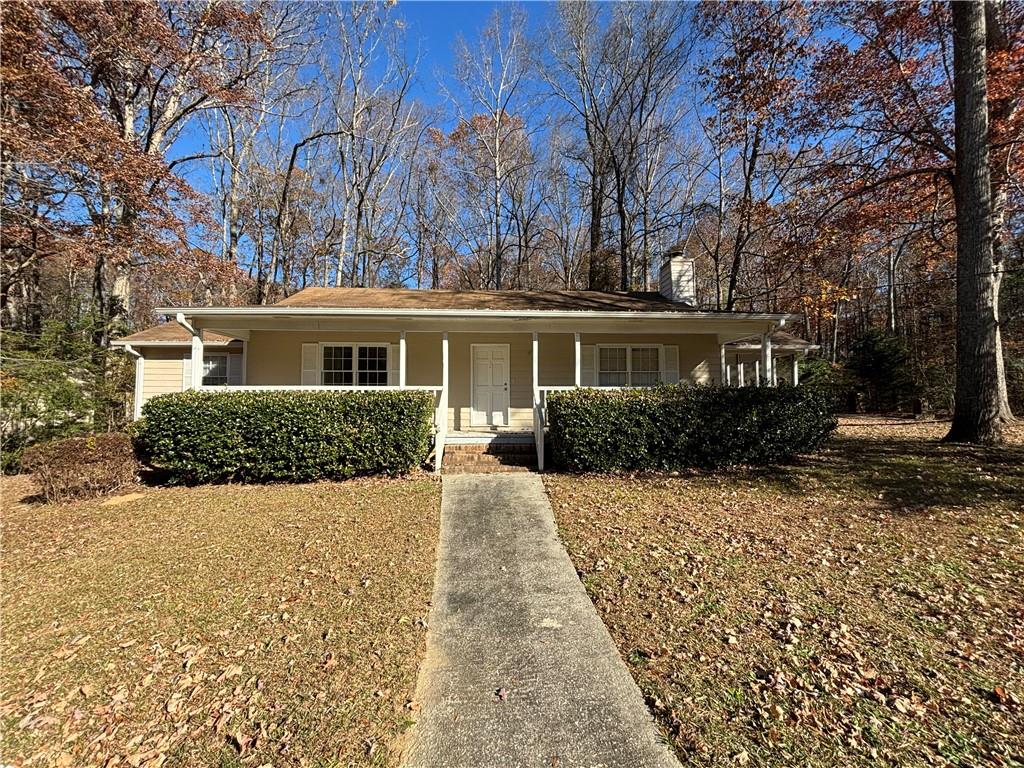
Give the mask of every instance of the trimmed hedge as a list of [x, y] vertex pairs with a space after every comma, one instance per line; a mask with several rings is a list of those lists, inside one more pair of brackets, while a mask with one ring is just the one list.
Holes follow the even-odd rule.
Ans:
[[348, 392], [257, 391], [251, 392], [187, 392], [159, 396], [145, 403], [142, 420], [136, 425], [136, 446], [141, 459], [169, 473], [171, 482], [191, 484], [217, 482], [309, 481], [372, 474], [400, 474], [421, 465], [428, 453], [434, 398], [422, 391]]
[[32, 446], [25, 450], [22, 459], [22, 469], [33, 474], [47, 501], [55, 502], [96, 497], [135, 483], [140, 466], [134, 455], [131, 438], [124, 433], [108, 433], [68, 439]]
[[673, 470], [692, 467], [713, 468], [739, 464], [760, 465], [786, 460], [798, 453], [817, 447], [831, 435], [837, 425], [829, 393], [810, 387], [745, 388], [695, 387], [683, 385], [642, 389], [607, 391], [582, 389], [551, 394], [546, 412], [555, 466], [571, 471], [590, 472]]

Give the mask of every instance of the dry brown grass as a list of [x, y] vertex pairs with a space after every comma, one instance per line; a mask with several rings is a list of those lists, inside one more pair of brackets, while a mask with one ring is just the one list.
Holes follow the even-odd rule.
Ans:
[[439, 486], [429, 479], [370, 480], [304, 485], [242, 486], [134, 490], [143, 494], [113, 504], [96, 501], [51, 506], [21, 500], [33, 491], [25, 478], [4, 478], [3, 624], [0, 726], [5, 734], [0, 763], [40, 766], [251, 766], [392, 764], [409, 718], [408, 705], [425, 643], [425, 619], [431, 592], [439, 513]]
[[822, 453], [782, 468], [684, 476], [623, 478], [548, 476], [546, 480], [561, 531], [583, 581], [670, 740], [682, 758], [697, 765], [1024, 765], [1024, 428], [1014, 428], [1004, 448], [983, 449], [937, 444], [948, 425], [861, 420], [848, 421]]

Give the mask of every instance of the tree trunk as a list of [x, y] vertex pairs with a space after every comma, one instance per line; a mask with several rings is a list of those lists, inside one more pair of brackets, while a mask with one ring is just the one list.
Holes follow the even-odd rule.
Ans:
[[957, 265], [956, 389], [953, 422], [946, 441], [978, 443], [994, 443], [1001, 440], [998, 375], [996, 281], [993, 244], [993, 207], [989, 161], [985, 8], [983, 2], [952, 2], [954, 65], [954, 108], [956, 145], [954, 195], [956, 209]]
[[603, 214], [603, 176], [597, 167], [597, 160], [595, 156], [594, 167], [591, 177], [590, 191], [591, 195], [590, 206], [590, 252], [588, 276], [588, 289], [597, 290], [601, 279], [598, 261], [595, 257], [601, 247], [601, 225]]

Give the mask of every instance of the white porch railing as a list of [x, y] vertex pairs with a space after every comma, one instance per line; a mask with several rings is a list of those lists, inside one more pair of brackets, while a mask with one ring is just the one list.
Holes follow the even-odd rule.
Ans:
[[548, 394], [554, 392], [575, 390], [576, 386], [545, 386], [536, 388], [536, 394], [534, 408], [534, 435], [537, 458], [538, 471], [543, 471], [545, 462], [545, 440], [547, 417], [546, 411]]
[[434, 409], [433, 430], [435, 471], [440, 472], [448, 429], [448, 411], [444, 388], [440, 386], [392, 386], [322, 385], [200, 385], [196, 390], [207, 392], [287, 391], [330, 392], [371, 392], [394, 391], [420, 391], [434, 393]]

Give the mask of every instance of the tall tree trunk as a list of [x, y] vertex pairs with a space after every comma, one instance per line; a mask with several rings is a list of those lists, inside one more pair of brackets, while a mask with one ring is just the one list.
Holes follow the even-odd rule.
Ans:
[[[1004, 234], [1006, 226], [1006, 213], [1008, 200], [1007, 179], [993, 180], [992, 189], [993, 211], [993, 251], [996, 268], [995, 285], [997, 364], [1000, 407], [1000, 419], [1005, 423], [1015, 421], [1009, 402], [1001, 334], [1001, 319], [999, 315], [999, 293], [1007, 261]], [[1006, 28], [1006, 0], [987, 0], [985, 6], [986, 54], [1008, 54], [1012, 48]], [[990, 120], [1006, 124], [1020, 107], [1021, 95], [1012, 89], [989, 101]], [[996, 158], [995, 165], [1001, 166], [1001, 158]]]
[[602, 281], [600, 265], [596, 256], [601, 247], [601, 226], [603, 215], [604, 178], [597, 166], [596, 156], [590, 182], [590, 251], [588, 277], [588, 290], [605, 289], [597, 284]]
[[626, 208], [626, 182], [625, 175], [617, 165], [615, 170], [616, 196], [616, 209], [619, 226], [620, 290], [625, 292], [631, 290], [633, 279], [633, 267], [629, 251], [629, 231], [627, 226], [628, 216]]
[[957, 266], [956, 388], [953, 422], [946, 440], [975, 443], [995, 443], [1001, 439], [998, 374], [996, 290], [996, 275], [993, 246], [993, 207], [989, 161], [985, 7], [983, 1], [952, 2], [954, 65], [955, 166], [954, 195], [956, 208]]

